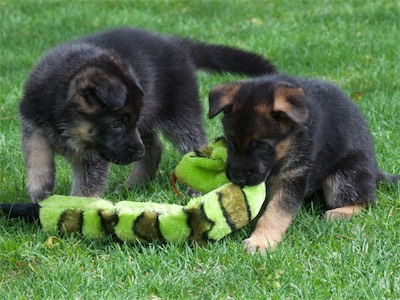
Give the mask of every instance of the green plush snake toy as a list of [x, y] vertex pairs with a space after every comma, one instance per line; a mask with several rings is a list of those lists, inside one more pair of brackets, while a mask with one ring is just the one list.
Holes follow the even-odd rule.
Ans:
[[226, 149], [225, 140], [217, 139], [199, 151], [186, 154], [178, 165], [175, 171], [175, 178], [181, 183], [199, 191], [208, 193], [192, 199], [185, 205], [165, 204], [150, 202], [143, 202], [121, 201], [116, 203], [100, 198], [79, 197], [55, 195], [48, 198], [38, 204], [24, 203], [14, 204], [0, 203], [0, 209], [7, 218], [22, 218], [32, 221], [38, 221], [45, 232], [50, 234], [69, 233], [79, 233], [90, 239], [97, 239], [110, 235], [123, 242], [181, 242], [188, 240], [199, 242], [218, 240], [246, 225], [257, 215], [265, 199], [265, 185], [261, 184], [257, 186], [247, 187], [240, 187], [228, 182], [224, 174], [224, 166], [226, 158]]

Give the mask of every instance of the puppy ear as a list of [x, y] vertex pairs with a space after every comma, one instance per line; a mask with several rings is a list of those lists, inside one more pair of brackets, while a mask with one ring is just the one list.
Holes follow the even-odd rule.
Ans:
[[143, 97], [144, 93], [143, 89], [140, 83], [137, 75], [130, 69], [128, 72], [129, 85], [128, 88], [131, 92], [133, 90], [139, 97]]
[[112, 110], [117, 110], [121, 108], [125, 105], [126, 101], [127, 90], [126, 86], [119, 81], [115, 82], [110, 81], [97, 87], [96, 90], [96, 94], [102, 103]]
[[274, 93], [274, 100], [273, 111], [279, 113], [283, 113], [290, 119], [296, 123], [303, 125], [306, 125], [309, 121], [310, 117], [308, 104], [303, 88], [299, 87], [295, 87], [288, 83], [279, 83], [276, 87]]
[[218, 85], [213, 87], [209, 93], [209, 117], [210, 119], [216, 116], [222, 111], [229, 111], [232, 107], [235, 97], [241, 86], [241, 83], [234, 83], [230, 84]]
[[126, 99], [127, 89], [124, 84], [120, 82], [112, 81], [105, 81], [100, 83], [96, 82], [97, 84], [90, 83], [80, 88], [79, 95], [83, 96], [89, 106], [102, 105], [106, 106], [112, 110], [117, 110], [121, 108], [125, 105]]

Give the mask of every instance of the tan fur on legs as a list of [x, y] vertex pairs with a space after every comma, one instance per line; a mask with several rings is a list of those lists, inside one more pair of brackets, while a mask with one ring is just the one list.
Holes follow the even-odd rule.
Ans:
[[27, 122], [24, 125], [23, 137], [22, 148], [23, 146], [24, 157], [28, 172], [28, 176], [27, 185], [28, 193], [33, 203], [37, 203], [52, 193], [54, 186], [55, 169], [54, 156], [54, 152], [45, 134], [35, 128]]
[[264, 252], [268, 249], [273, 249], [282, 239], [293, 218], [293, 215], [284, 210], [280, 204], [282, 192], [277, 192], [270, 201], [265, 211], [258, 221], [255, 229], [249, 238], [243, 241], [247, 253]]
[[350, 205], [333, 209], [326, 211], [325, 216], [326, 219], [330, 221], [338, 218], [345, 219], [349, 218], [355, 214], [359, 214], [366, 206], [365, 204], [357, 204], [353, 205]]

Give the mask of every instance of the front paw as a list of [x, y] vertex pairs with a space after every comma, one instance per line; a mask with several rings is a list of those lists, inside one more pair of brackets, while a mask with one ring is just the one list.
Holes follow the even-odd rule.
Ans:
[[245, 252], [251, 254], [260, 253], [264, 253], [268, 250], [271, 250], [275, 248], [278, 243], [276, 241], [270, 240], [267, 237], [263, 236], [252, 235], [249, 238], [244, 240], [243, 243], [245, 248]]
[[51, 169], [38, 169], [32, 168], [28, 170], [27, 192], [30, 198], [33, 203], [38, 203], [51, 195], [54, 189], [55, 183], [53, 174], [55, 172]]
[[34, 203], [38, 203], [51, 195], [54, 187], [54, 185], [50, 183], [41, 188], [38, 188], [28, 187], [28, 194], [33, 204]]

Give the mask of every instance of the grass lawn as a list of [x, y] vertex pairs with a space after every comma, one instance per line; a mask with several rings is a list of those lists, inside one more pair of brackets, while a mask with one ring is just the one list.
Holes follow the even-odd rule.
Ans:
[[[400, 173], [400, 66], [399, 62], [400, 6], [398, 0], [364, 1], [359, 0], [255, 1], [234, 0], [172, 1], [60, 1], [0, 0], [0, 202], [28, 202], [25, 188], [26, 176], [20, 148], [20, 131], [17, 107], [22, 94], [23, 84], [33, 65], [44, 52], [59, 43], [97, 30], [125, 25], [217, 43], [222, 43], [258, 52], [271, 59], [281, 70], [290, 74], [316, 77], [331, 80], [344, 89], [354, 100], [367, 118], [376, 143], [377, 159], [381, 168], [391, 173]], [[126, 245], [105, 241], [91, 241], [76, 237], [63, 238], [61, 243], [53, 247], [46, 246], [47, 236], [38, 227], [21, 221], [0, 219], [0, 299], [284, 299], [400, 299], [400, 186], [379, 186], [377, 207], [347, 221], [327, 223], [318, 208], [302, 209], [277, 249], [264, 255], [245, 256], [241, 242], [252, 231], [249, 226], [219, 242], [202, 247], [190, 245]], [[171, 188], [169, 177], [180, 157], [167, 142], [166, 149], [157, 177], [147, 189], [126, 192], [123, 196], [136, 201], [179, 202]], [[212, 75], [199, 72], [200, 93], [206, 112], [208, 91], [214, 84], [239, 79], [233, 75]], [[71, 182], [69, 166], [59, 157], [56, 194], [68, 194]], [[109, 186], [105, 197], [117, 201], [121, 199], [112, 191], [128, 174], [130, 168], [113, 166]], [[207, 120], [204, 113], [209, 138], [221, 135], [220, 119]]]

